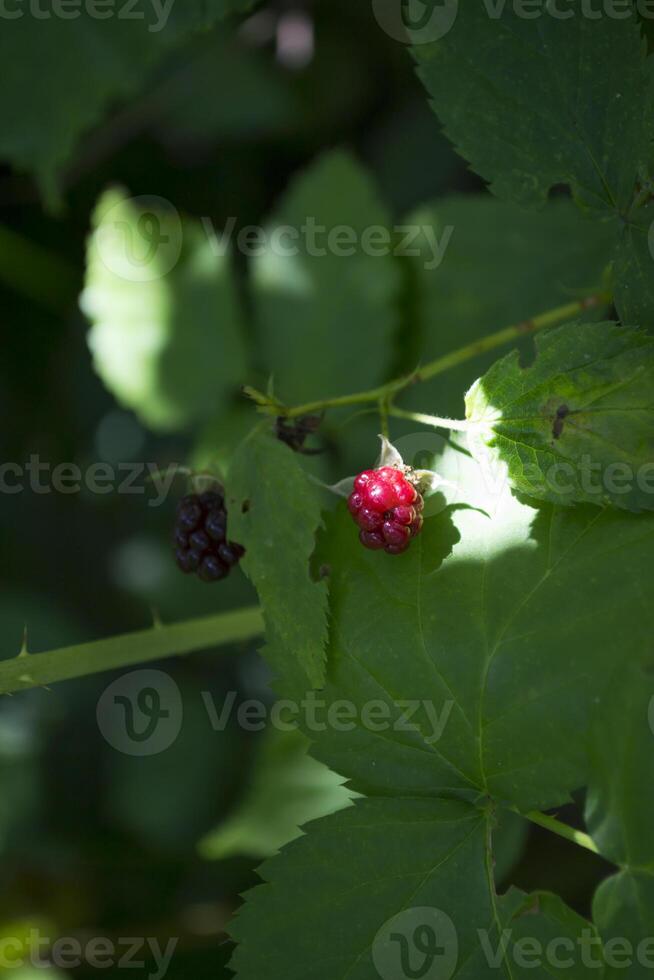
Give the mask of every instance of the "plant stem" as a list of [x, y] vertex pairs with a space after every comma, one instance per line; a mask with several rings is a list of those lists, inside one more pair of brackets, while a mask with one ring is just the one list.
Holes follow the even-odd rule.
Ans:
[[552, 817], [538, 811], [531, 811], [520, 815], [526, 819], [533, 823], [546, 829], [590, 851], [595, 854], [599, 854], [599, 850], [590, 836]]
[[0, 694], [6, 694], [122, 667], [254, 638], [262, 633], [264, 628], [262, 615], [258, 606], [185, 621], [170, 625], [156, 625], [152, 628], [39, 654], [23, 654], [0, 662]]
[[406, 419], [437, 428], [445, 428], [450, 430], [463, 431], [469, 431], [472, 424], [464, 420], [455, 420], [434, 416], [427, 414], [403, 410], [395, 406], [390, 406], [388, 410], [390, 415], [394, 417]]
[[328, 408], [385, 401], [390, 404], [397, 393], [410, 385], [426, 381], [476, 356], [504, 345], [509, 342], [566, 320], [588, 309], [606, 305], [611, 301], [610, 294], [599, 292], [571, 302], [505, 328], [438, 358], [419, 368], [410, 374], [393, 380], [385, 384], [366, 391], [308, 403], [290, 408], [286, 408], [249, 389], [250, 394], [264, 409], [281, 414], [288, 418], [294, 418], [312, 414]]
[[490, 351], [507, 343], [559, 323], [588, 309], [608, 304], [611, 298], [608, 294], [598, 293], [558, 307], [529, 319], [507, 327], [439, 358], [424, 367], [418, 371], [418, 381], [425, 381], [480, 354]]

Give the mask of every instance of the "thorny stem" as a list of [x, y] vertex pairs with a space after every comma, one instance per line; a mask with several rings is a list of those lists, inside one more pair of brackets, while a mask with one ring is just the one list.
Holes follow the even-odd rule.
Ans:
[[[265, 412], [291, 418], [297, 418], [327, 409], [360, 404], [376, 403], [394, 414], [397, 410], [391, 408], [395, 396], [410, 385], [424, 382], [479, 355], [504, 345], [511, 341], [536, 332], [579, 314], [588, 309], [608, 305], [611, 300], [610, 294], [600, 291], [583, 298], [560, 306], [531, 318], [509, 326], [427, 363], [410, 374], [392, 380], [380, 386], [365, 391], [307, 403], [292, 407], [285, 406], [277, 400], [250, 388], [243, 389]], [[442, 420], [450, 428], [460, 427], [449, 422]]]
[[28, 654], [26, 641], [18, 656], [0, 661], [0, 694], [7, 694], [104, 671], [131, 666], [135, 664], [254, 639], [264, 632], [262, 611], [256, 607], [249, 607], [167, 625], [161, 624], [156, 618], [153, 628], [43, 653]]

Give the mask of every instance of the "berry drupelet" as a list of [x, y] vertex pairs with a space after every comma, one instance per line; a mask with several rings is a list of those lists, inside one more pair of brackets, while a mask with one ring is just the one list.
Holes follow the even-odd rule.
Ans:
[[216, 488], [203, 493], [186, 495], [178, 504], [173, 539], [177, 566], [186, 574], [196, 573], [203, 582], [214, 582], [227, 577], [232, 566], [236, 565], [245, 552], [242, 546], [226, 540], [227, 513], [222, 489]]
[[354, 482], [354, 488], [348, 499], [349, 510], [360, 529], [359, 538], [364, 547], [373, 550], [384, 550], [390, 554], [399, 554], [408, 549], [411, 539], [421, 532], [423, 521], [422, 512], [424, 505], [423, 498], [414, 485], [401, 470], [390, 466], [384, 466], [376, 470], [367, 470], [358, 475]]

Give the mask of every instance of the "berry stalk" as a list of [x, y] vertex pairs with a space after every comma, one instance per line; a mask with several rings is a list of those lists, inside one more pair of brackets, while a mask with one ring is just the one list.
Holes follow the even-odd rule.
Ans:
[[565, 321], [589, 309], [607, 306], [613, 297], [607, 292], [599, 291], [581, 299], [562, 305], [531, 318], [506, 327], [425, 364], [410, 374], [392, 380], [383, 385], [365, 391], [312, 402], [289, 408], [274, 398], [248, 387], [243, 391], [258, 404], [262, 411], [291, 419], [313, 414], [331, 408], [373, 403], [384, 404], [390, 408], [395, 396], [410, 385], [427, 381], [479, 355], [502, 346], [512, 341]]

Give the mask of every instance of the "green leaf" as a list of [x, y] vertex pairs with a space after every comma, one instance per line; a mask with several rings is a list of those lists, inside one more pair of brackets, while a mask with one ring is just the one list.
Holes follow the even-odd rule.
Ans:
[[633, 211], [624, 225], [616, 251], [613, 274], [616, 307], [624, 323], [635, 323], [650, 330], [654, 330], [654, 233], [652, 229], [654, 222], [654, 205], [650, 204]]
[[201, 857], [212, 860], [238, 855], [268, 858], [300, 835], [300, 826], [309, 821], [331, 814], [350, 805], [354, 794], [345, 787], [342, 779], [307, 754], [308, 742], [299, 732], [270, 729], [265, 736], [256, 761], [251, 784], [246, 795], [237, 808], [225, 821], [199, 843]]
[[149, 428], [175, 431], [213, 416], [236, 393], [248, 374], [242, 316], [228, 256], [218, 254], [215, 241], [196, 222], [182, 222], [176, 210], [157, 198], [127, 198], [123, 191], [113, 190], [104, 193], [95, 211], [88, 248], [86, 281], [80, 304], [92, 323], [89, 340], [95, 367], [102, 380], [122, 405], [134, 410]]
[[[604, 269], [610, 261], [615, 235], [610, 225], [585, 220], [570, 200], [554, 199], [542, 212], [532, 213], [486, 194], [449, 197], [419, 209], [406, 218], [406, 226], [423, 230], [414, 244], [420, 254], [408, 259], [415, 290], [413, 304], [417, 344], [406, 363], [407, 369], [448, 353], [511, 324], [525, 323], [525, 339], [519, 348], [527, 351], [531, 345], [528, 324], [529, 318], [602, 287]], [[439, 376], [433, 385], [416, 385], [406, 393], [408, 403], [417, 410], [445, 416], [461, 417], [463, 398], [473, 376], [478, 376], [491, 366], [498, 356], [490, 352]], [[441, 248], [441, 264], [434, 265]]]
[[554, 975], [570, 980], [593, 977], [602, 980], [605, 975], [600, 941], [596, 928], [589, 922], [570, 909], [556, 894], [540, 892], [521, 896], [513, 889], [503, 901], [504, 906], [512, 908], [504, 920], [507, 940], [507, 958], [511, 963], [511, 977], [515, 980], [531, 977], [535, 980], [548, 980]]
[[591, 751], [592, 777], [588, 795], [586, 818], [589, 831], [604, 856], [615, 863], [635, 867], [651, 866], [654, 874], [654, 837], [652, 833], [652, 813], [654, 809], [654, 675], [644, 670], [636, 663], [622, 665], [598, 701], [595, 709]]
[[[600, 885], [593, 902], [593, 914], [604, 942], [623, 949], [625, 942], [632, 946], [630, 967], [621, 966], [616, 962], [608, 961], [607, 980], [623, 976], [631, 980], [644, 980], [654, 967], [654, 839], [652, 835], [652, 810], [654, 806], [654, 675], [637, 664], [627, 664], [618, 670], [596, 704], [591, 746], [591, 779], [587, 797], [586, 821], [592, 837], [603, 855], [625, 869]], [[625, 951], [622, 957], [623, 965], [629, 957]]]
[[[274, 375], [276, 392], [289, 404], [347, 393], [379, 383], [392, 364], [392, 341], [397, 322], [396, 306], [400, 285], [399, 270], [391, 252], [390, 217], [377, 198], [370, 176], [353, 158], [341, 151], [327, 154], [294, 181], [281, 202], [268, 230], [268, 243], [253, 265], [253, 284], [259, 344], [265, 370]], [[366, 235], [372, 227], [388, 237], [385, 254], [370, 254]], [[279, 248], [270, 237], [271, 232], [287, 228]], [[379, 250], [379, 239], [373, 245]], [[281, 254], [285, 249], [294, 254]]]
[[505, 470], [513, 486], [531, 496], [562, 504], [586, 502], [602, 505], [607, 502], [631, 511], [654, 510], [654, 339], [645, 333], [611, 323], [586, 324], [572, 323], [536, 337], [536, 358], [530, 366], [522, 367], [516, 350], [497, 362], [485, 376], [475, 383], [466, 396], [467, 417], [472, 426], [469, 446], [486, 467]]
[[[214, 30], [184, 50], [184, 67], [166, 93], [167, 97], [154, 122], [155, 132], [164, 145], [184, 146], [210, 148], [219, 140], [253, 140], [286, 133], [297, 122], [296, 99], [288, 75], [280, 73], [275, 63], [260, 49], [249, 44], [232, 29]], [[206, 92], [230, 91], [230, 98], [206, 100]]]
[[[555, 971], [570, 980], [594, 976], [602, 980], [602, 969], [583, 966], [583, 932], [597, 938], [592, 926], [565, 906], [556, 896], [540, 893], [528, 896], [514, 889], [498, 900], [492, 883], [487, 815], [459, 801], [379, 798], [359, 801], [352, 808], [309, 825], [306, 835], [260, 868], [265, 884], [250, 892], [231, 929], [240, 943], [231, 964], [239, 980], [254, 980], [266, 975], [271, 980], [369, 980], [374, 976], [387, 980], [416, 977], [468, 980], [490, 980], [494, 977], [547, 979]], [[573, 967], [560, 967], [562, 939]]]
[[605, 974], [606, 980], [647, 980], [651, 978], [654, 967], [654, 941], [652, 925], [654, 921], [654, 876], [650, 873], [625, 870], [603, 882], [598, 888], [593, 901], [593, 917], [601, 935], [604, 946], [607, 965]]
[[503, 810], [498, 817], [498, 824], [492, 834], [495, 880], [500, 884], [505, 880], [523, 855], [526, 848], [529, 834], [529, 823], [519, 815], [509, 810]]
[[316, 740], [314, 754], [363, 792], [423, 796], [449, 792], [475, 799], [482, 795], [513, 804], [523, 812], [561, 805], [588, 775], [585, 742], [591, 705], [618, 663], [638, 660], [654, 626], [653, 582], [649, 574], [654, 518], [594, 507], [558, 508], [551, 505], [532, 506], [515, 498], [505, 485], [487, 487], [480, 468], [463, 454], [449, 450], [437, 464], [437, 470], [459, 487], [451, 496], [457, 508], [444, 508], [438, 496], [427, 502], [425, 528], [405, 555], [394, 557], [362, 550], [345, 505], [330, 521], [317, 559], [330, 567], [330, 610], [329, 683], [323, 693], [327, 704], [346, 698], [355, 708], [352, 730], [306, 731]]
[[260, 426], [241, 446], [232, 461], [227, 484], [229, 504], [229, 536], [247, 549], [241, 565], [257, 589], [263, 607], [267, 630], [267, 646], [265, 651], [275, 669], [284, 681], [304, 688], [321, 686], [324, 677], [327, 630], [327, 587], [324, 581], [311, 581], [309, 563], [315, 547], [315, 534], [322, 520], [317, 493], [293, 452]]
[[[83, 133], [102, 119], [109, 106], [139, 90], [168, 52], [194, 32], [233, 11], [244, 11], [253, 5], [252, 0], [186, 0], [183, 5], [163, 5], [169, 17], [144, 0], [132, 4], [117, 3], [108, 18], [106, 9], [96, 16], [83, 4], [63, 17], [42, 7], [51, 16], [39, 19], [24, 10], [14, 19], [4, 20], [4, 29], [0, 35], [0, 61], [3, 66], [3, 84], [0, 93], [0, 112], [4, 118], [0, 140], [0, 157], [11, 162], [17, 169], [33, 172], [50, 204], [58, 200], [61, 169], [76, 148]], [[38, 76], [41, 84], [33, 85], [30, 80]]]
[[598, 213], [623, 213], [630, 204], [639, 170], [649, 162], [654, 126], [652, 103], [654, 62], [647, 59], [634, 4], [618, 19], [598, 9], [591, 18], [581, 0], [570, 0], [562, 17], [545, 5], [523, 17], [522, 6], [511, 4], [495, 5], [494, 13], [483, 3], [458, 4], [458, 15], [452, 29], [440, 40], [414, 48], [420, 75], [450, 139], [476, 172], [489, 181], [497, 196], [528, 206], [543, 204], [552, 185], [569, 184], [580, 206]]
[[263, 864], [260, 873], [268, 883], [252, 891], [231, 930], [241, 943], [231, 963], [239, 980], [296, 980], [368, 980], [372, 977], [401, 978], [402, 949], [405, 945], [415, 967], [435, 960], [417, 953], [412, 941], [421, 926], [438, 947], [437, 961], [444, 977], [459, 963], [458, 977], [467, 980], [498, 976], [484, 963], [476, 929], [488, 930], [495, 949], [495, 910], [488, 885], [486, 862], [486, 821], [483, 813], [459, 802], [379, 799], [360, 801], [353, 807], [310, 825], [306, 836], [288, 846], [281, 855]]

